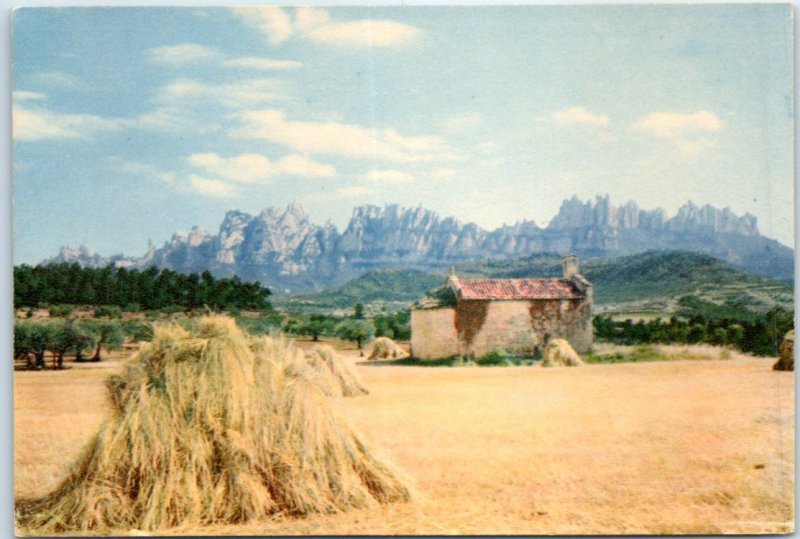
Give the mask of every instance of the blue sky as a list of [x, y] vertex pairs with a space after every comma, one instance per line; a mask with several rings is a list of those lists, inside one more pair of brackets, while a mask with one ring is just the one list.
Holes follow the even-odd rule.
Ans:
[[12, 28], [14, 263], [35, 263], [56, 253], [59, 246], [84, 244], [103, 254], [142, 255], [150, 238], [159, 246], [174, 232], [197, 225], [214, 232], [229, 208], [253, 212], [298, 200], [318, 224], [328, 219], [343, 228], [356, 204], [421, 205], [489, 228], [530, 218], [544, 227], [563, 199], [575, 194], [584, 199], [608, 193], [618, 205], [634, 198], [643, 208], [663, 207], [671, 214], [687, 200], [755, 214], [762, 233], [793, 246], [793, 152], [792, 27], [789, 5], [758, 5], [551, 7], [157, 8], [90, 8], [22, 9], [14, 12]]

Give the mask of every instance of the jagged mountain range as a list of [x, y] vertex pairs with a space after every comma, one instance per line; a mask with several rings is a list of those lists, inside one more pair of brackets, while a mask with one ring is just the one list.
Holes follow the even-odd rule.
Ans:
[[143, 257], [133, 258], [121, 256], [102, 257], [83, 247], [76, 249], [62, 247], [58, 255], [42, 263], [76, 262], [89, 267], [113, 265], [140, 268], [154, 266], [184, 272], [208, 271], [218, 276], [237, 275], [244, 280], [257, 280], [278, 292], [320, 290], [346, 281], [373, 269], [389, 267], [435, 270], [466, 261], [489, 259], [514, 259], [538, 253], [574, 253], [584, 257], [603, 257], [633, 254], [654, 249], [680, 249], [708, 254], [758, 274], [786, 280], [793, 277], [794, 259], [793, 250], [759, 233], [754, 215], [737, 216], [730, 210], [687, 203], [670, 219], [662, 209], [642, 210], [633, 201], [615, 207], [608, 196], [598, 196], [595, 200], [582, 201], [575, 196], [563, 202], [557, 214], [545, 228], [529, 220], [487, 231], [472, 222], [464, 224], [452, 217], [443, 217], [423, 207], [405, 208], [396, 205], [356, 207], [345, 230], [340, 233], [333, 224], [315, 225], [297, 202], [282, 209], [268, 208], [256, 216], [239, 211], [227, 212], [216, 235], [195, 227], [189, 234], [176, 234], [159, 249], [151, 244]]

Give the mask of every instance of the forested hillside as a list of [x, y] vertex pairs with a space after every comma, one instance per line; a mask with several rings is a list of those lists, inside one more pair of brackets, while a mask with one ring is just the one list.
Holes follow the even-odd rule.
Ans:
[[243, 282], [237, 277], [217, 279], [208, 272], [187, 275], [164, 269], [150, 268], [142, 271], [123, 268], [83, 268], [77, 264], [57, 264], [32, 267], [24, 265], [14, 267], [14, 307], [29, 307], [51, 304], [114, 305], [125, 308], [131, 306], [143, 309], [158, 309], [169, 306], [178, 306], [193, 308], [206, 306], [217, 309], [269, 309], [268, 297], [271, 291], [256, 282]]

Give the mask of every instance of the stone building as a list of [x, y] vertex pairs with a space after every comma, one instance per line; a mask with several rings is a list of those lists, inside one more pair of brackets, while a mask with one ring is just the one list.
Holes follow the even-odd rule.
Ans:
[[452, 292], [450, 301], [428, 301], [411, 312], [411, 347], [413, 356], [422, 359], [433, 359], [458, 355], [478, 358], [492, 352], [505, 352], [522, 357], [537, 357], [551, 338], [565, 338], [579, 354], [585, 352], [591, 347], [593, 338], [592, 315], [592, 285], [580, 274], [577, 256], [569, 255], [562, 260], [563, 278], [489, 279], [460, 279], [452, 272], [444, 286]]

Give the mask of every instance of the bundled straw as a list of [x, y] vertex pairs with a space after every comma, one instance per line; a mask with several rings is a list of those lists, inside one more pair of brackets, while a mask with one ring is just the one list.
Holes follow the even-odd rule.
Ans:
[[365, 395], [369, 393], [355, 369], [344, 359], [336, 354], [331, 346], [325, 345], [317, 345], [306, 354], [306, 359], [316, 372], [320, 380], [318, 384], [328, 395], [337, 396], [354, 396]]
[[387, 337], [377, 337], [373, 343], [371, 352], [368, 358], [369, 360], [378, 359], [401, 359], [410, 356], [391, 339]]
[[568, 342], [563, 339], [553, 339], [546, 346], [541, 367], [564, 366], [582, 366], [583, 362]]
[[791, 330], [785, 334], [784, 338], [779, 347], [779, 352], [780, 356], [778, 361], [773, 366], [773, 370], [788, 371], [794, 371], [794, 349], [795, 331]]
[[277, 514], [300, 515], [369, 506], [375, 503], [409, 500], [409, 491], [391, 468], [375, 459], [359, 438], [336, 416], [301, 356], [280, 339], [253, 340], [245, 336], [228, 317], [205, 317], [194, 335], [176, 326], [157, 328], [152, 342], [134, 357], [121, 376], [114, 376], [108, 383], [113, 411], [60, 486], [44, 498], [17, 503], [19, 523], [25, 530], [40, 534], [75, 531], [101, 531], [129, 529], [154, 530], [189, 524], [236, 523], [267, 518]]

